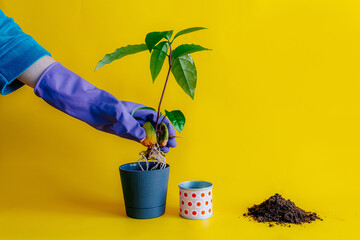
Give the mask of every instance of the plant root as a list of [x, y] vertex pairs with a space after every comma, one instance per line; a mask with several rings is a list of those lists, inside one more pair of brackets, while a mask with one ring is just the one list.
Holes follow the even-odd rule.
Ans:
[[[154, 146], [150, 146], [147, 150], [143, 151], [140, 152], [141, 157], [138, 161], [138, 165], [139, 165], [142, 171], [147, 171], [151, 170], [164, 169], [166, 166], [166, 160], [164, 152], [161, 149], [158, 143], [157, 142]], [[150, 169], [149, 170], [150, 165], [151, 162], [157, 163]], [[146, 167], [144, 170], [144, 168], [141, 164], [141, 162], [145, 162]]]

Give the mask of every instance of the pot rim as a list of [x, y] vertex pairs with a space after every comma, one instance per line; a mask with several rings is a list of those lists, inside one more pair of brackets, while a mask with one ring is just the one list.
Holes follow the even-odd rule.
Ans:
[[205, 181], [193, 180], [191, 181], [187, 181], [183, 182], [178, 185], [180, 189], [186, 190], [197, 191], [201, 191], [211, 189], [213, 186], [213, 184], [209, 182]]
[[147, 171], [137, 170], [123, 169], [123, 167], [128, 166], [134, 164], [138, 166], [138, 162], [132, 162], [130, 163], [126, 163], [119, 166], [119, 170], [122, 171], [128, 172], [132, 172], [147, 173], [152, 172], [163, 171], [169, 168], [171, 166], [168, 164], [165, 165], [167, 166], [163, 169], [149, 170]]

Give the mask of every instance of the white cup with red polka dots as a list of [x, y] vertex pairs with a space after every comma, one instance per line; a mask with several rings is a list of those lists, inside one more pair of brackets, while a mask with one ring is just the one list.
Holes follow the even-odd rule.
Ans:
[[209, 218], [213, 215], [212, 190], [212, 183], [204, 181], [187, 181], [179, 184], [180, 191], [180, 216], [189, 219], [205, 219]]

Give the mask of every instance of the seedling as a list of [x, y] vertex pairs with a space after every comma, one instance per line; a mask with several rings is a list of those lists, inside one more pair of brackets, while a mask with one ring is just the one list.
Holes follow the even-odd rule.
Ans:
[[[146, 35], [144, 44], [130, 45], [116, 49], [113, 53], [106, 54], [103, 59], [98, 62], [95, 71], [105, 65], [129, 55], [148, 50], [151, 54], [150, 61], [150, 70], [153, 83], [161, 71], [166, 57], [168, 60], [168, 67], [167, 74], [163, 89], [157, 109], [157, 117], [155, 127], [150, 122], [146, 122], [143, 126], [146, 132], [146, 138], [140, 141], [144, 146], [148, 147], [147, 150], [140, 152], [141, 157], [138, 162], [141, 170], [149, 170], [162, 169], [166, 167], [166, 160], [165, 155], [161, 148], [167, 145], [169, 137], [176, 137], [174, 136], [169, 136], [167, 126], [162, 122], [166, 116], [179, 133], [183, 130], [185, 123], [185, 115], [179, 110], [169, 111], [165, 110], [165, 115], [161, 113], [161, 106], [168, 81], [171, 72], [179, 85], [187, 95], [194, 99], [195, 90], [197, 81], [197, 71], [193, 60], [190, 54], [199, 51], [210, 50], [199, 45], [191, 44], [182, 44], [173, 49], [173, 44], [175, 39], [182, 35], [205, 29], [202, 27], [194, 27], [179, 31], [172, 39], [173, 31], [151, 32]], [[132, 115], [137, 111], [143, 109], [148, 109], [156, 111], [153, 107], [142, 107], [132, 111]], [[158, 162], [153, 168], [149, 169], [149, 162]], [[146, 169], [141, 166], [140, 162], [146, 162]]]

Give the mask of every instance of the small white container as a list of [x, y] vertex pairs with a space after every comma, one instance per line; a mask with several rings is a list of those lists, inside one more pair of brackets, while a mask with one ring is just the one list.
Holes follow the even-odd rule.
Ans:
[[180, 216], [189, 219], [205, 219], [210, 218], [213, 214], [213, 204], [212, 183], [204, 181], [187, 181], [179, 184], [180, 202]]

